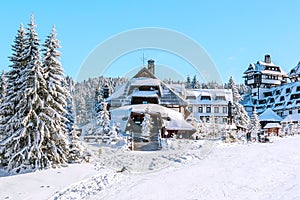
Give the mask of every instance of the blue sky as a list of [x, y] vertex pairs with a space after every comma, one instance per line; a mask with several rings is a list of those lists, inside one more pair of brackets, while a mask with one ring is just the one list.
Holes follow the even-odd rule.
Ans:
[[[223, 81], [227, 82], [231, 74], [237, 82], [243, 82], [242, 74], [251, 62], [261, 61], [266, 53], [271, 54], [272, 61], [287, 71], [296, 65], [300, 59], [300, 32], [299, 13], [300, 1], [261, 1], [257, 0], [247, 1], [235, 1], [231, 0], [223, 1], [203, 1], [195, 0], [179, 1], [171, 0], [161, 1], [157, 0], [139, 1], [62, 1], [54, 0], [49, 2], [36, 0], [26, 1], [11, 1], [1, 2], [0, 11], [0, 22], [1, 26], [0, 37], [0, 68], [8, 70], [9, 61], [7, 57], [11, 55], [11, 45], [21, 22], [27, 24], [32, 13], [34, 13], [37, 25], [37, 31], [42, 42], [49, 33], [53, 24], [55, 24], [58, 32], [58, 38], [61, 42], [62, 62], [66, 74], [70, 75], [76, 79], [83, 62], [97, 46], [109, 38], [122, 32], [138, 28], [149, 27], [167, 28], [181, 33], [191, 38], [204, 48], [215, 64], [222, 77]], [[184, 60], [167, 52], [146, 49], [130, 53], [119, 58], [110, 66], [104, 75], [115, 76], [121, 76], [142, 65], [142, 56], [144, 52], [146, 58], [153, 58], [158, 65], [168, 66], [183, 77], [195, 74], [194, 68]]]

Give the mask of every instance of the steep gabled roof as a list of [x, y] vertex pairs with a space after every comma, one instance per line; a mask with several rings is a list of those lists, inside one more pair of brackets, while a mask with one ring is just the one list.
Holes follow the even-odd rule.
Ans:
[[283, 119], [275, 113], [271, 108], [266, 109], [260, 116], [259, 114], [259, 120], [262, 121], [275, 122], [279, 122]]
[[300, 60], [297, 65], [297, 67], [296, 65], [293, 69], [292, 67], [291, 71], [287, 74], [292, 77], [293, 76], [295, 76], [300, 75]]
[[148, 70], [148, 69], [144, 67], [134, 76], [133, 77], [133, 78], [137, 78], [144, 77], [156, 79], [158, 78]]

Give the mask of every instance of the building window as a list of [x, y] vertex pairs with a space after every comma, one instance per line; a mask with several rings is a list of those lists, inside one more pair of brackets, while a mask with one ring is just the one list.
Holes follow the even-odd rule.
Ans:
[[205, 119], [203, 118], [205, 117], [201, 116], [200, 117], [201, 122], [205, 122], [203, 120]]
[[251, 112], [253, 111], [253, 108], [251, 107], [245, 107], [246, 111]]
[[284, 96], [281, 96], [280, 99], [280, 101], [284, 101]]
[[300, 109], [298, 109], [298, 113], [300, 113]]
[[223, 123], [227, 124], [225, 123], [227, 123], [227, 118], [223, 118]]
[[223, 107], [223, 113], [227, 114], [227, 107]]
[[225, 101], [225, 99], [226, 101], [225, 96], [216, 96], [215, 100], [220, 100]]
[[292, 110], [291, 111], [290, 109], [289, 114], [292, 114]]
[[217, 125], [218, 121], [218, 118], [215, 118], [214, 120], [214, 124], [215, 122]]
[[211, 100], [211, 97], [209, 96], [201, 96], [201, 100]]
[[188, 107], [188, 111], [191, 112], [192, 112], [192, 107]]
[[206, 117], [206, 122], [209, 123], [210, 122], [210, 118], [208, 117]]
[[282, 117], [283, 116], [283, 112], [279, 112], [278, 115]]
[[286, 91], [286, 93], [290, 93], [291, 89], [290, 91], [290, 88], [287, 88]]
[[206, 107], [206, 113], [211, 113], [211, 107]]
[[219, 113], [219, 107], [214, 107], [214, 113]]
[[198, 111], [199, 113], [203, 113], [203, 107], [198, 107]]

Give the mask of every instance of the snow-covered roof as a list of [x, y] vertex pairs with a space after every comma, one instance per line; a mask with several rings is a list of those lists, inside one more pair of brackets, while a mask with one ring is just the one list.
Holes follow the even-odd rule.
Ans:
[[[186, 91], [186, 95], [189, 96], [194, 96], [197, 98], [195, 99], [188, 99], [189, 103], [192, 104], [203, 104], [201, 103], [210, 104], [215, 104], [222, 103], [231, 101], [232, 103], [232, 91], [229, 89], [191, 89]], [[209, 100], [204, 100], [200, 97], [205, 97], [203, 96], [212, 98]]]
[[183, 120], [176, 120], [166, 121], [165, 119], [164, 124], [165, 122], [165, 128], [168, 130], [194, 130], [195, 128], [190, 124]]
[[[138, 96], [137, 90], [142, 97], [145, 97], [146, 93], [139, 91], [139, 86], [154, 86], [156, 90], [158, 87], [158, 91], [157, 91], [160, 104], [165, 105], [176, 105], [187, 106], [188, 104], [186, 100], [177, 93], [167, 84], [156, 78], [142, 77], [136, 77], [138, 78], [133, 78], [123, 85], [117, 90], [109, 97], [107, 99], [111, 104], [112, 107], [117, 107], [130, 104], [132, 95]], [[148, 96], [150, 94], [148, 93], [147, 93]]]
[[300, 75], [300, 62], [297, 64], [298, 65], [291, 69], [291, 70], [288, 74], [289, 76], [293, 76]]
[[278, 122], [280, 122], [282, 120], [280, 116], [279, 116], [270, 108], [266, 109], [260, 116], [259, 114], [259, 120], [262, 121]]
[[296, 113], [289, 115], [284, 118], [285, 119], [281, 121], [281, 123], [296, 122], [300, 122], [300, 114]]
[[281, 125], [278, 123], [269, 123], [265, 125], [264, 129], [273, 128], [281, 128]]
[[[255, 63], [251, 63], [247, 69], [244, 73], [244, 74], [253, 73], [260, 73], [265, 74], [278, 75], [287, 76], [287, 73], [282, 70], [282, 68], [274, 64], [273, 62], [258, 61]], [[270, 70], [270, 68], [272, 68], [275, 70]]]
[[276, 66], [273, 62], [269, 62], [269, 63], [262, 61], [258, 61], [257, 64], [259, 64], [261, 66]]
[[287, 73], [283, 73], [281, 70], [281, 72], [277, 71], [267, 70], [261, 70], [261, 73], [264, 74], [277, 75], [282, 75]]
[[161, 81], [159, 79], [155, 79], [146, 77], [140, 77], [138, 78], [134, 78], [130, 79], [130, 85], [135, 86], [140, 86], [144, 85], [149, 86], [159, 86]]
[[110, 111], [111, 115], [111, 118], [113, 121], [121, 123], [121, 130], [125, 130], [126, 125], [131, 112], [141, 113], [145, 112], [145, 110], [148, 106], [150, 114], [151, 113], [160, 113], [161, 117], [164, 118], [168, 118], [171, 120], [169, 121], [164, 121], [165, 123], [166, 128], [170, 130], [194, 130], [194, 127], [185, 121], [183, 115], [180, 113], [176, 111], [157, 104], [138, 104], [136, 105], [132, 105], [124, 106], [114, 109]]
[[145, 85], [148, 86], [159, 86], [160, 84], [160, 80], [146, 77], [140, 77], [138, 78], [133, 78], [129, 80], [129, 81], [118, 88], [111, 96], [107, 98], [107, 101], [121, 97], [123, 95], [128, 95], [128, 91], [131, 85], [132, 86], [141, 86]]
[[126, 87], [127, 83], [126, 83], [124, 84], [123, 84], [117, 88], [116, 89], [114, 93], [106, 99], [108, 100], [106, 101], [109, 101], [113, 99], [118, 98], [122, 95], [124, 94]]
[[136, 91], [132, 93], [132, 97], [158, 97], [157, 92], [155, 91]]

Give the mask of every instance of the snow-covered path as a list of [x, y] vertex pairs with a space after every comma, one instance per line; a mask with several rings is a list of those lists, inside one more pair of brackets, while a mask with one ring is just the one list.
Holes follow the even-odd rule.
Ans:
[[296, 136], [291, 138], [277, 139], [274, 143], [268, 144], [234, 145], [228, 146], [223, 145], [219, 146], [205, 159], [193, 164], [184, 164], [184, 166], [177, 168], [169, 168], [158, 172], [141, 174], [132, 174], [117, 184], [95, 196], [90, 197], [90, 199], [128, 199], [132, 200], [137, 199], [218, 199], [300, 199], [300, 153], [299, 149], [300, 143], [300, 137]]

